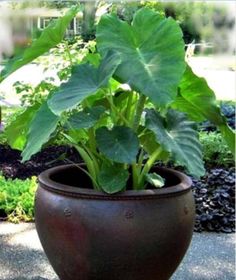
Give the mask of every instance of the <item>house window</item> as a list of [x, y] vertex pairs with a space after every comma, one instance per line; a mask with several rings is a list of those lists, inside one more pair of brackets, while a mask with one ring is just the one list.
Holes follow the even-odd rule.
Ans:
[[51, 21], [56, 19], [56, 17], [40, 17], [38, 20], [38, 27], [39, 29], [43, 29], [47, 27], [50, 23]]
[[46, 28], [49, 24], [51, 21], [51, 19], [50, 18], [46, 18], [44, 19], [43, 20], [43, 24], [42, 28]]

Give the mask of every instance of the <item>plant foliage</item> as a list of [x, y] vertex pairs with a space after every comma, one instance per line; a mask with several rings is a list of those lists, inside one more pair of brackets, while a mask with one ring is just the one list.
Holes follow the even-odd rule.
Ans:
[[226, 144], [220, 133], [214, 132], [200, 132], [200, 141], [202, 145], [203, 149], [203, 158], [207, 166], [214, 167], [233, 167], [235, 164], [233, 155]]
[[[59, 133], [72, 145], [77, 149], [86, 164], [86, 172], [91, 179], [95, 189], [109, 193], [114, 193], [125, 190], [131, 181], [134, 190], [145, 189], [150, 184], [159, 188], [163, 183], [158, 174], [152, 173], [152, 167], [158, 159], [170, 159], [187, 168], [188, 172], [197, 177], [203, 176], [204, 172], [201, 147], [196, 130], [192, 120], [198, 121], [209, 120], [218, 126], [231, 149], [234, 145], [234, 134], [229, 128], [215, 101], [215, 96], [204, 79], [197, 77], [185, 63], [184, 58], [184, 43], [181, 30], [175, 21], [147, 8], [142, 8], [135, 14], [131, 23], [123, 21], [113, 14], [104, 15], [97, 26], [96, 41], [97, 47], [85, 55], [82, 60], [75, 62], [70, 58], [71, 75], [58, 89], [48, 95], [45, 101], [37, 111], [30, 123], [27, 135], [27, 142], [22, 153], [23, 161], [28, 160], [32, 155], [40, 150], [42, 146], [48, 142], [55, 132]], [[26, 52], [34, 54], [36, 41]], [[66, 47], [65, 51], [72, 57], [70, 50]], [[54, 27], [49, 27], [45, 32], [49, 32]], [[54, 40], [47, 45], [56, 45]]]
[[207, 119], [214, 124], [221, 130], [222, 134], [226, 141], [231, 151], [234, 152], [235, 150], [235, 145], [234, 134], [232, 130], [227, 123], [227, 119], [221, 114], [220, 107], [216, 104], [216, 100], [214, 92], [208, 87], [207, 83], [204, 78], [200, 78], [195, 75], [188, 65], [179, 87], [179, 94], [178, 96], [172, 105], [173, 108], [183, 112], [187, 113], [189, 117], [195, 121], [200, 122]]
[[21, 221], [32, 221], [34, 218], [34, 197], [37, 185], [36, 181], [36, 177], [32, 177], [31, 179], [23, 180], [16, 179], [12, 180], [10, 179], [6, 180], [1, 174], [0, 177], [0, 210], [4, 212], [8, 220], [12, 222], [17, 223]]
[[184, 43], [182, 39], [182, 34], [181, 30], [174, 20], [170, 18], [167, 19], [160, 15], [148, 9], [145, 8], [138, 11], [135, 15], [131, 25], [126, 22], [119, 20], [115, 15], [109, 15], [102, 18], [97, 29], [97, 42], [100, 53], [104, 54], [110, 50], [114, 50], [121, 55], [121, 64], [116, 68], [115, 76], [120, 82], [127, 83], [135, 90], [149, 97], [156, 105], [163, 106], [171, 102], [176, 95], [178, 84], [185, 69], [184, 56]]

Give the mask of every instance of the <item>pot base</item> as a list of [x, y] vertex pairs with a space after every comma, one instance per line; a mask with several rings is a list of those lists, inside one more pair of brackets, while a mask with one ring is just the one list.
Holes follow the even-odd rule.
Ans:
[[190, 187], [191, 181], [181, 173], [164, 169], [157, 169], [165, 178], [175, 178], [175, 182], [180, 182], [175, 186], [157, 190], [129, 191], [115, 195], [109, 195], [94, 191], [90, 189], [67, 186], [51, 180], [75, 172], [75, 167], [70, 165], [50, 169], [39, 176], [39, 186], [36, 198], [36, 227], [43, 247], [48, 258], [61, 280], [166, 280], [170, 278], [181, 261], [190, 243], [193, 230], [195, 211], [194, 202]]

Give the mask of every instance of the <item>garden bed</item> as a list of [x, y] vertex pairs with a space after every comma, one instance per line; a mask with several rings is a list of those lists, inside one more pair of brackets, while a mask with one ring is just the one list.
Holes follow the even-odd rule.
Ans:
[[5, 177], [13, 179], [17, 178], [23, 180], [32, 176], [37, 176], [43, 171], [49, 168], [63, 164], [69, 163], [73, 162], [74, 163], [82, 162], [78, 154], [74, 149], [67, 146], [51, 146], [44, 149], [40, 152], [35, 155], [28, 161], [24, 163], [21, 162], [21, 155], [20, 157], [21, 152], [17, 150], [12, 149], [6, 145], [0, 145], [0, 170]]
[[[235, 198], [235, 171], [233, 167], [228, 168], [212, 167], [208, 166], [206, 175], [199, 180], [193, 179], [193, 192], [195, 197], [196, 207], [196, 215], [195, 231], [210, 231], [230, 233], [235, 231], [235, 212], [234, 208]], [[4, 177], [10, 179], [20, 179], [24, 180], [33, 176], [37, 176], [41, 172], [49, 168], [59, 165], [69, 163], [75, 163], [82, 162], [77, 152], [72, 148], [68, 146], [51, 146], [44, 149], [39, 153], [33, 156], [30, 160], [25, 163], [21, 163], [20, 152], [12, 149], [6, 145], [0, 145], [0, 170]], [[0, 215], [5, 218], [6, 217], [5, 213], [1, 210]]]

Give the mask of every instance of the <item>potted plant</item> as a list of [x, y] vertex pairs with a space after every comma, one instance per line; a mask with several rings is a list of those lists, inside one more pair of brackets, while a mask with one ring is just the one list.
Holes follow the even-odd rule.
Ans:
[[[233, 134], [215, 102], [214, 94], [203, 79], [197, 77], [185, 63], [184, 43], [181, 30], [176, 22], [170, 18], [166, 18], [147, 8], [143, 8], [136, 13], [131, 24], [124, 22], [115, 15], [104, 15], [97, 25], [96, 40], [97, 48], [86, 56], [79, 65], [71, 65], [72, 71], [70, 78], [48, 97], [36, 112], [29, 126], [26, 144], [22, 153], [23, 161], [27, 160], [44, 145], [58, 128], [69, 144], [75, 147], [84, 161], [84, 165], [72, 164], [47, 170], [39, 176], [39, 186], [36, 197], [35, 215], [37, 231], [46, 254], [60, 279], [102, 279], [130, 279], [134, 280], [169, 279], [185, 254], [191, 239], [194, 222], [194, 202], [191, 190], [191, 180], [181, 172], [154, 166], [158, 160], [166, 161], [170, 159], [185, 168], [189, 174], [199, 177], [204, 174], [201, 150], [195, 125], [192, 120], [201, 121], [206, 118], [217, 124], [232, 150], [234, 145]], [[45, 30], [41, 36], [8, 71], [7, 75], [35, 58], [57, 44], [63, 36], [57, 37], [66, 18], [67, 24], [77, 11], [73, 7], [64, 17]], [[51, 37], [58, 39], [51, 43]]]

